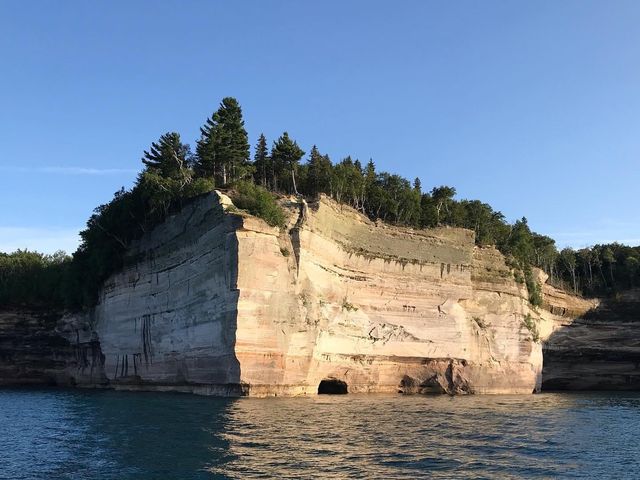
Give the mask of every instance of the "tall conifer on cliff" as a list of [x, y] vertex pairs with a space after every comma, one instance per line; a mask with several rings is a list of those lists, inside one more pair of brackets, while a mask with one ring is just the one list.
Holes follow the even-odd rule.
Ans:
[[249, 162], [249, 149], [248, 136], [244, 126], [241, 107], [235, 98], [227, 97], [222, 100], [218, 110], [209, 118], [201, 128], [201, 137], [197, 143], [195, 168], [197, 175], [216, 179], [216, 183], [223, 185], [246, 176], [251, 173], [251, 166]]
[[187, 163], [189, 154], [189, 146], [181, 142], [179, 133], [174, 132], [169, 132], [162, 135], [157, 142], [153, 142], [149, 150], [144, 152], [142, 161], [148, 168], [157, 170], [164, 178], [177, 178], [183, 176], [188, 167]]
[[274, 144], [271, 153], [271, 157], [276, 175], [274, 179], [274, 189], [278, 188], [277, 180], [279, 176], [285, 177], [283, 182], [288, 188], [289, 192], [298, 194], [296, 183], [296, 172], [300, 160], [305, 153], [298, 145], [295, 141], [290, 138], [287, 132], [284, 132]]
[[255, 148], [254, 161], [253, 166], [255, 170], [254, 178], [256, 183], [266, 188], [270, 186], [271, 168], [271, 160], [268, 153], [267, 142], [265, 136], [261, 133]]

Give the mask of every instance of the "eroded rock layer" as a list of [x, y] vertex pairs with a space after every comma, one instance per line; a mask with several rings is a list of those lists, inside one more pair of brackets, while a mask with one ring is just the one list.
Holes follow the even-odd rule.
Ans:
[[64, 385], [73, 384], [73, 378], [66, 373], [67, 368], [88, 362], [91, 352], [68, 340], [65, 335], [57, 330], [59, 315], [40, 311], [17, 310], [0, 311], [0, 385]]
[[[209, 394], [231, 395], [241, 394], [239, 365], [234, 350], [238, 311], [237, 266], [238, 241], [235, 231], [243, 225], [241, 217], [225, 214], [217, 196], [211, 195], [187, 206], [133, 246], [128, 255], [127, 267], [109, 279], [103, 289], [99, 304], [85, 315], [63, 319], [62, 324], [90, 325], [87, 333], [97, 336], [104, 357], [103, 372], [110, 386], [125, 389], [177, 390]], [[87, 367], [70, 372], [81, 383], [91, 383], [86, 377]]]
[[375, 224], [350, 209], [323, 199], [309, 208], [303, 206], [290, 236], [283, 237], [257, 219], [246, 219], [237, 234], [239, 248], [237, 356], [241, 365], [242, 381], [247, 384], [251, 395], [315, 393], [321, 380], [331, 378], [346, 382], [351, 392], [435, 391], [453, 393], [529, 393], [540, 387], [541, 349], [522, 322], [529, 311], [525, 292], [515, 282], [501, 255], [493, 249], [475, 249], [473, 234], [467, 230], [447, 228], [419, 231]]
[[606, 300], [575, 321], [567, 323], [553, 332], [545, 343], [544, 362], [544, 388], [548, 390], [640, 390], [640, 291], [635, 290], [619, 295], [617, 299]]
[[107, 281], [94, 310], [55, 321], [55, 338], [64, 344], [61, 363], [51, 366], [57, 377], [80, 385], [132, 389], [175, 390], [227, 395], [281, 395], [317, 394], [320, 382], [345, 386], [349, 392], [462, 393], [530, 393], [541, 388], [542, 350], [540, 340], [548, 337], [563, 323], [589, 308], [583, 302], [568, 308], [572, 298], [545, 286], [545, 309], [531, 310], [524, 285], [515, 282], [514, 275], [497, 249], [475, 247], [472, 231], [447, 228], [420, 231], [374, 223], [353, 210], [323, 198], [310, 205], [292, 198], [287, 206], [290, 215], [288, 228], [280, 230], [236, 210], [225, 196], [216, 192], [198, 199], [141, 239], [129, 252], [126, 267]]

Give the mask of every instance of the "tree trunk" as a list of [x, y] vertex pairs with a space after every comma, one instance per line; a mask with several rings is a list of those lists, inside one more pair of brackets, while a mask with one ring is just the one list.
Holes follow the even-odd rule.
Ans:
[[300, 195], [299, 194], [297, 190], [295, 178], [295, 171], [293, 167], [291, 170], [291, 171], [293, 186], [294, 192], [296, 195]]

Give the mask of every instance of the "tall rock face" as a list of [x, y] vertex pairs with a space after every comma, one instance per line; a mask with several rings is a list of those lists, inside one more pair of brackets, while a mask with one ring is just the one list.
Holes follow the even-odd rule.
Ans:
[[41, 312], [18, 310], [9, 310], [0, 312], [0, 385], [27, 384], [57, 384], [66, 383], [63, 372], [74, 356], [73, 348], [67, 340], [56, 333], [55, 329], [58, 318], [56, 315], [48, 315]]
[[545, 389], [552, 390], [640, 390], [640, 289], [621, 293], [617, 298], [604, 301], [575, 321], [566, 322], [549, 335], [544, 347], [544, 369], [543, 384]]
[[[76, 329], [64, 325], [88, 325], [80, 342], [99, 338], [104, 376], [111, 387], [133, 389], [170, 389], [214, 394], [289, 395], [317, 393], [320, 383], [344, 385], [349, 392], [528, 393], [541, 388], [542, 348], [524, 319], [531, 315], [524, 286], [518, 285], [497, 250], [475, 248], [472, 231], [448, 228], [420, 231], [375, 224], [353, 210], [323, 198], [310, 206], [294, 200], [289, 205], [290, 223], [287, 229], [272, 228], [259, 219], [238, 213], [223, 195], [213, 194], [199, 200], [172, 217], [131, 249], [128, 266], [105, 284], [98, 307], [85, 315], [62, 319], [60, 329], [72, 339]], [[68, 370], [78, 383], [94, 384], [88, 372], [97, 367], [75, 365]]]
[[[292, 199], [286, 206], [290, 213], [288, 228], [280, 230], [237, 210], [225, 196], [217, 192], [198, 199], [141, 239], [128, 253], [126, 268], [105, 282], [98, 305], [92, 311], [61, 317], [48, 326], [51, 345], [58, 341], [60, 354], [53, 349], [42, 358], [57, 358], [60, 362], [46, 366], [61, 383], [124, 389], [173, 390], [222, 395], [286, 395], [315, 394], [321, 389], [355, 392], [458, 393], [530, 393], [540, 389], [542, 378], [542, 348], [540, 340], [551, 336], [562, 324], [589, 309], [589, 304], [545, 286], [545, 309], [531, 310], [524, 285], [516, 283], [512, 272], [497, 249], [475, 247], [473, 233], [463, 229], [414, 230], [373, 223], [352, 209], [323, 198], [312, 204]], [[11, 362], [0, 358], [0, 376], [20, 355], [16, 346]]]
[[[88, 333], [97, 337], [104, 357], [103, 372], [110, 386], [125, 389], [177, 390], [207, 394], [228, 395], [241, 394], [240, 367], [234, 349], [237, 329], [238, 297], [238, 239], [236, 232], [242, 228], [242, 217], [225, 213], [217, 195], [210, 195], [185, 207], [135, 244], [128, 253], [125, 268], [107, 281], [101, 293], [99, 304], [91, 311], [78, 317], [66, 317], [61, 324], [89, 325]], [[86, 377], [87, 367], [69, 371], [80, 383], [93, 383]]]
[[468, 230], [447, 228], [419, 231], [375, 224], [352, 210], [323, 198], [319, 202], [301, 210], [287, 237], [256, 219], [245, 219], [238, 233], [238, 325], [235, 351], [241, 366], [241, 381], [247, 385], [248, 392], [255, 395], [316, 393], [322, 380], [340, 380], [353, 392], [529, 393], [540, 388], [542, 359], [540, 344], [533, 341], [530, 331], [522, 323], [529, 310], [525, 291], [516, 284], [501, 255], [493, 249], [475, 249], [473, 234]]
[[[38, 310], [12, 309], [0, 312], [0, 385], [75, 385], [77, 379], [71, 371], [85, 371], [83, 381], [98, 385], [106, 382], [102, 367], [104, 361], [97, 338], [91, 333], [86, 325], [78, 325], [72, 329], [73, 322], [60, 322], [60, 314]], [[65, 326], [66, 332], [59, 329], [61, 325]]]

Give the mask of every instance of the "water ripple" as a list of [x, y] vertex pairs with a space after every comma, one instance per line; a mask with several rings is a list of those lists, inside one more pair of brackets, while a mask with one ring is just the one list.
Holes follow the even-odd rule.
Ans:
[[640, 428], [640, 396], [631, 394], [546, 394], [529, 396], [409, 397], [391, 395], [318, 397], [285, 399], [218, 399], [175, 394], [153, 394], [59, 390], [0, 390], [0, 479], [106, 479], [315, 478], [470, 478], [630, 478], [640, 471], [640, 448], [635, 438]]

